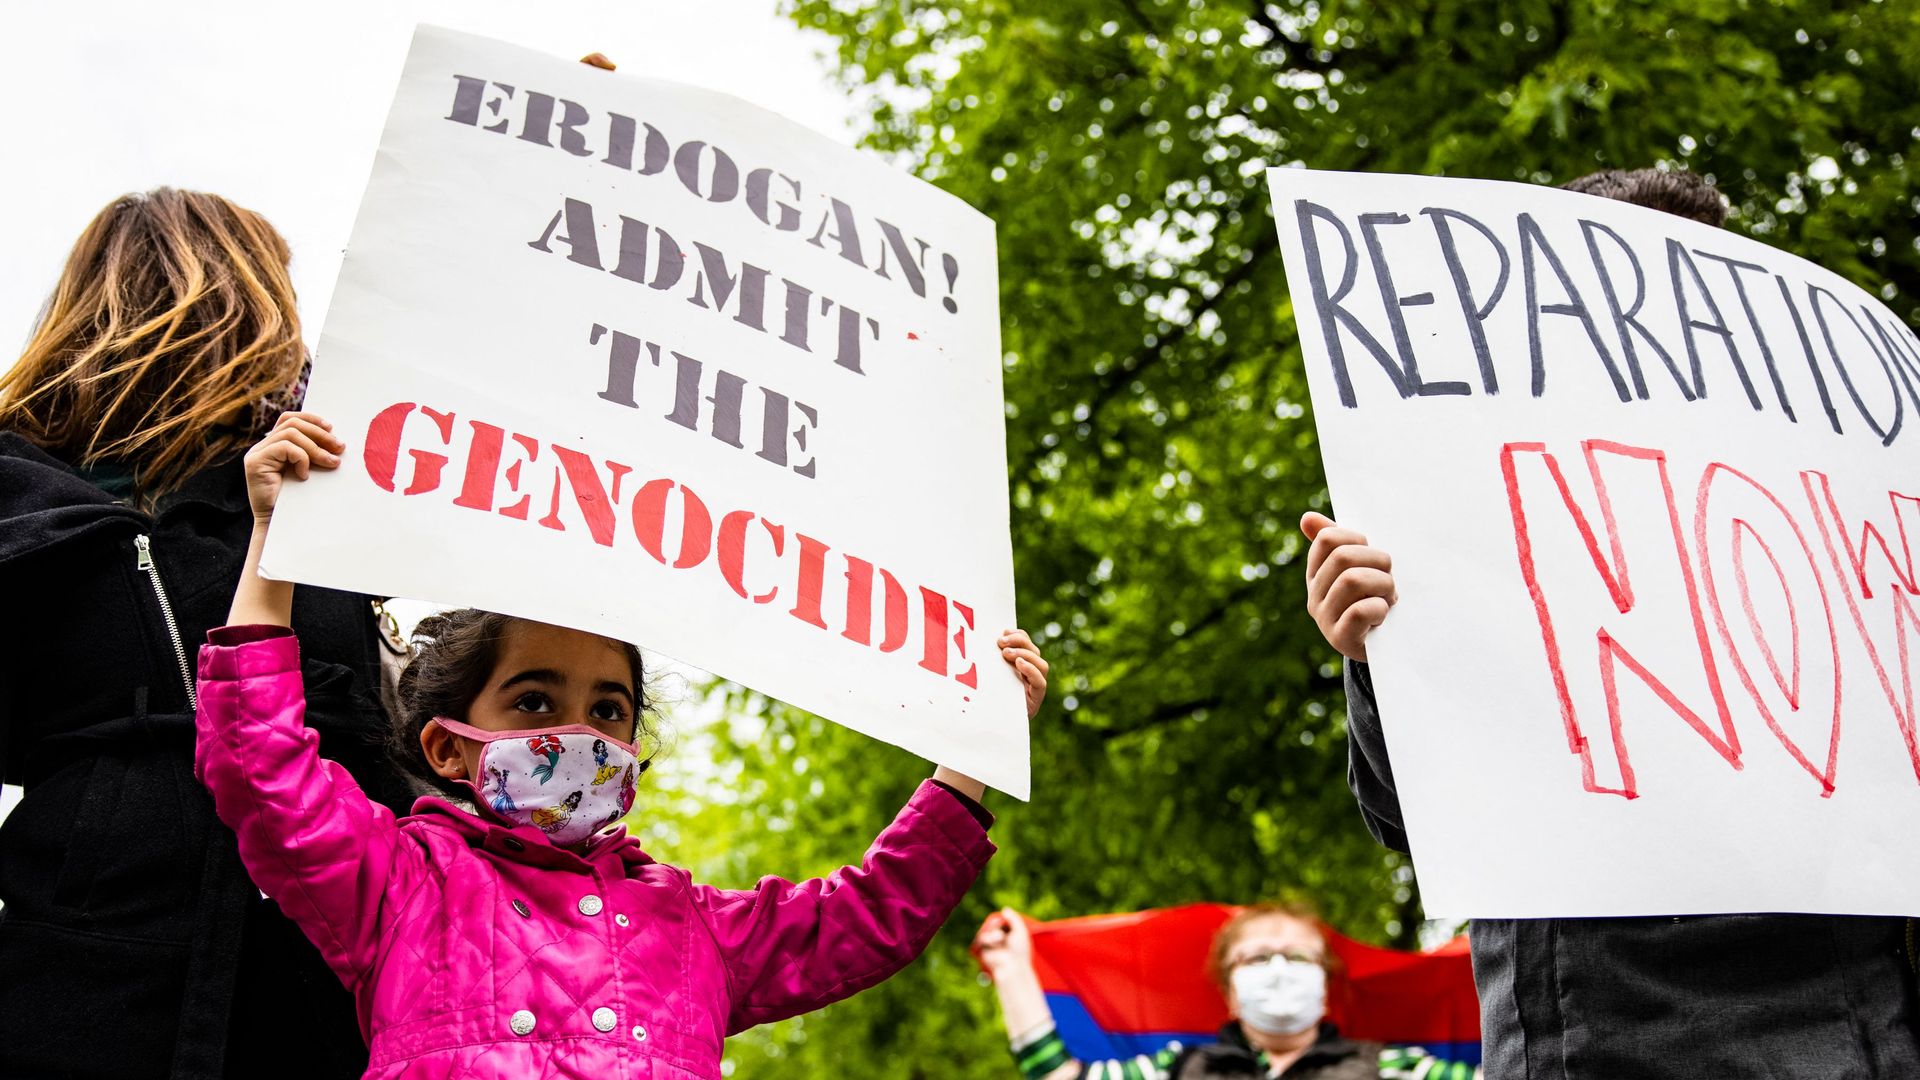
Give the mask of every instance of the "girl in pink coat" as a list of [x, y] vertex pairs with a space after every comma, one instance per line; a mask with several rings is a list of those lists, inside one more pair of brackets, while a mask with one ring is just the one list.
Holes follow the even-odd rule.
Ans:
[[[245, 459], [256, 528], [227, 627], [212, 631], [199, 656], [197, 767], [256, 884], [298, 922], [354, 996], [371, 1057], [368, 1077], [719, 1078], [723, 1038], [752, 1026], [818, 1008], [881, 982], [919, 955], [991, 857], [980, 783], [943, 768], [922, 785], [857, 866], [797, 884], [768, 876], [750, 891], [696, 885], [685, 871], [653, 862], [619, 826], [645, 765], [633, 745], [644, 732], [641, 661], [633, 646], [580, 632], [468, 609], [422, 622], [416, 654], [402, 678], [397, 731], [417, 772], [450, 795], [422, 797], [403, 820], [366, 798], [344, 771], [318, 756], [316, 735], [304, 726], [298, 643], [287, 628], [294, 588], [256, 573], [281, 480], [336, 466], [344, 446], [318, 416], [290, 413]], [[1030, 714], [1046, 693], [1046, 665], [1024, 632], [1008, 632], [999, 643], [1026, 686]]]

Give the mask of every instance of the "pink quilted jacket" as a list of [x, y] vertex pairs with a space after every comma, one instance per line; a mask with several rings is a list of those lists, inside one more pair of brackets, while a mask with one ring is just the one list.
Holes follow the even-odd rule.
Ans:
[[917, 957], [995, 851], [982, 826], [952, 792], [925, 783], [867, 852], [863, 865], [797, 884], [769, 876], [748, 892], [694, 884], [686, 872], [651, 860], [631, 838], [615, 833], [579, 855], [552, 846], [537, 828], [512, 828], [427, 797], [403, 820], [369, 800], [342, 769], [318, 756], [316, 735], [305, 727], [297, 642], [287, 631], [233, 626], [212, 632], [200, 653], [197, 766], [255, 882], [301, 925], [354, 995], [372, 1056], [367, 1077], [719, 1078], [723, 1037], [755, 1025], [815, 1009], [879, 983]]

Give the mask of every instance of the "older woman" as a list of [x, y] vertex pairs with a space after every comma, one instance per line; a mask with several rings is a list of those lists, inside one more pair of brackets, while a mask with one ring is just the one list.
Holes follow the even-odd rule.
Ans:
[[1325, 1020], [1329, 953], [1312, 912], [1295, 905], [1265, 904], [1242, 909], [1217, 932], [1209, 955], [1209, 972], [1226, 997], [1233, 1017], [1222, 1029], [1217, 1043], [1193, 1046], [1172, 1043], [1156, 1053], [1122, 1061], [1082, 1062], [1073, 1059], [1057, 1032], [1033, 963], [1031, 936], [1023, 921], [1008, 911], [991, 917], [974, 942], [995, 985], [1016, 1060], [1025, 1080], [1204, 1080], [1219, 1077], [1284, 1077], [1290, 1080], [1461, 1080], [1478, 1074], [1466, 1066], [1434, 1061], [1417, 1048], [1393, 1048], [1345, 1039]]

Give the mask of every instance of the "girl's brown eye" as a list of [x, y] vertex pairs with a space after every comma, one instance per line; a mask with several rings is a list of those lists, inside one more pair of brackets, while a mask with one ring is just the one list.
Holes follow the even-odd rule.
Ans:
[[529, 692], [520, 696], [514, 703], [514, 708], [521, 711], [538, 713], [551, 711], [551, 703], [546, 694], [535, 692]]

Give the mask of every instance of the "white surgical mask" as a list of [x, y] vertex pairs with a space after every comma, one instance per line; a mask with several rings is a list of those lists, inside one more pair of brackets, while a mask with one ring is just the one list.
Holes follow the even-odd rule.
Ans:
[[648, 764], [639, 761], [633, 747], [583, 725], [490, 732], [442, 716], [434, 721], [452, 733], [483, 743], [479, 761], [480, 776], [472, 785], [481, 800], [497, 814], [516, 825], [533, 825], [547, 834], [555, 846], [575, 846], [624, 816], [634, 802], [639, 775]]
[[1322, 966], [1310, 962], [1276, 957], [1265, 962], [1245, 964], [1233, 969], [1231, 980], [1239, 1008], [1239, 1018], [1245, 1025], [1269, 1035], [1294, 1035], [1314, 1027], [1324, 1017], [1326, 1000], [1326, 974]]

